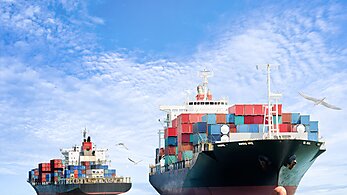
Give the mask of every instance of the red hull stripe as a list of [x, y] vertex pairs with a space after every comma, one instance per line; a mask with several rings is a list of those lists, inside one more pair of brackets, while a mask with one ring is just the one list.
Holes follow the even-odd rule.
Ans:
[[[228, 194], [243, 195], [275, 195], [274, 190], [277, 186], [240, 186], [238, 187], [220, 187], [198, 188], [185, 188], [181, 190], [174, 190], [169, 192], [167, 191], [163, 193], [166, 195], [183, 195], [181, 194], [188, 195], [224, 195]], [[284, 186], [287, 192], [287, 195], [294, 195], [297, 188], [297, 186]]]

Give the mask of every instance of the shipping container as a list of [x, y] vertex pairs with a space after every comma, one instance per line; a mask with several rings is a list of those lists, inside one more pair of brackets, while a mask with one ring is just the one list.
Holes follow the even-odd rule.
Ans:
[[285, 124], [291, 124], [292, 122], [292, 113], [282, 113], [282, 123]]
[[292, 116], [292, 120], [291, 123], [294, 124], [300, 124], [300, 113], [292, 113], [291, 118]]
[[207, 142], [207, 134], [205, 133], [196, 133], [198, 134], [193, 134], [193, 143], [194, 145], [204, 142], [204, 143]]
[[190, 141], [190, 135], [192, 134], [183, 133], [185, 134], [181, 134], [182, 138], [182, 143], [189, 143]]
[[172, 126], [173, 128], [177, 128], [178, 124], [178, 120], [176, 117], [173, 121], [172, 119]]
[[236, 133], [237, 132], [236, 125], [234, 124], [229, 124], [230, 133]]
[[221, 139], [221, 135], [219, 134], [217, 135], [208, 135], [208, 142], [213, 143], [217, 142], [215, 141], [220, 141]]
[[244, 123], [244, 116], [235, 116], [235, 125], [245, 124]]
[[261, 124], [259, 126], [259, 132], [262, 132], [267, 133], [269, 128], [268, 127], [268, 126]]
[[226, 117], [226, 123], [230, 123], [229, 124], [231, 123], [235, 123], [235, 115], [233, 114], [227, 114]]
[[221, 134], [221, 125], [219, 124], [211, 124], [209, 125], [208, 126], [208, 135], [212, 135]]
[[165, 146], [177, 146], [177, 137], [169, 137], [165, 139]]
[[310, 121], [309, 123], [309, 127], [308, 128], [310, 132], [317, 132], [318, 130], [318, 121]]
[[182, 143], [180, 149], [181, 152], [191, 150], [193, 150], [193, 143]]
[[308, 140], [314, 141], [318, 141], [318, 132], [308, 132]]
[[216, 123], [219, 124], [226, 124], [226, 114], [216, 114]]
[[251, 104], [248, 104], [244, 105], [244, 115], [253, 115], [254, 113], [253, 109], [253, 105]]
[[253, 124], [263, 124], [264, 122], [264, 116], [253, 116]]
[[290, 124], [279, 124], [279, 132], [293, 132], [292, 127], [292, 125]]
[[254, 104], [254, 110], [253, 108], [254, 115], [264, 115], [264, 109], [262, 108], [264, 108], [262, 104]]
[[[278, 116], [278, 123], [278, 124], [282, 124], [282, 116]], [[277, 124], [277, 120], [276, 119], [277, 117], [275, 116], [273, 116], [273, 124]]]
[[206, 133], [207, 131], [207, 122], [198, 122], [194, 124], [193, 127], [193, 133]]
[[177, 162], [177, 158], [176, 155], [166, 155], [165, 158], [165, 163], [166, 165], [176, 163]]
[[176, 155], [176, 146], [167, 146], [165, 149], [165, 155]]
[[236, 104], [228, 108], [228, 113], [230, 114], [241, 115], [245, 115], [244, 109], [244, 105], [240, 105]]
[[177, 131], [178, 129], [178, 135], [182, 133], [193, 133], [193, 129], [192, 128], [193, 124], [178, 124]]
[[244, 124], [253, 124], [254, 123], [254, 119], [253, 121], [254, 117], [252, 116], [244, 116]]
[[207, 124], [216, 124], [216, 114], [207, 114], [203, 116], [202, 117], [202, 122], [207, 122]]
[[177, 128], [175, 128], [171, 127], [172, 128], [168, 127], [170, 128], [166, 128], [164, 131], [164, 135], [166, 139], [168, 137], [171, 136], [177, 136]]
[[183, 151], [182, 154], [182, 160], [189, 160], [193, 158], [193, 151]]
[[310, 125], [310, 115], [300, 115], [300, 120], [299, 118], [300, 124], [306, 125]]

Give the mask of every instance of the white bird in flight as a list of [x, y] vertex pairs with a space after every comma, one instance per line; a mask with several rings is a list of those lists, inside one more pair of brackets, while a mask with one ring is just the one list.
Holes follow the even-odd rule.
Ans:
[[135, 165], [141, 162], [143, 160], [140, 160], [136, 162], [133, 160], [129, 158], [127, 159], [132, 162], [133, 164], [134, 162], [134, 166]]
[[124, 143], [119, 143], [116, 145], [124, 147], [126, 150], [129, 150], [125, 145]]
[[342, 109], [333, 105], [329, 104], [328, 103], [324, 101], [327, 98], [325, 97], [321, 99], [318, 99], [311, 97], [299, 92], [300, 95], [306, 99], [314, 102], [314, 105], [322, 105], [328, 108], [338, 110], [342, 110]]

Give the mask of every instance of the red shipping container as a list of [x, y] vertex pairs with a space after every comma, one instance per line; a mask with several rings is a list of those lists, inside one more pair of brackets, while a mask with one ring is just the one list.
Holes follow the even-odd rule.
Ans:
[[282, 132], [292, 132], [292, 125], [290, 124], [279, 124], [279, 131]]
[[282, 123], [285, 124], [291, 124], [292, 120], [292, 113], [282, 113]]
[[253, 119], [253, 123], [256, 124], [263, 124], [264, 122], [264, 117], [262, 116], [254, 116]]
[[[282, 104], [278, 104], [278, 115], [282, 115]], [[276, 111], [276, 105], [273, 105], [273, 106], [272, 110], [275, 111]], [[275, 114], [274, 113], [274, 115], [275, 115]]]
[[176, 147], [174, 146], [167, 146], [165, 149], [165, 154], [168, 155], [176, 155]]
[[184, 124], [190, 123], [189, 120], [189, 114], [181, 114], [176, 118], [179, 118], [179, 123]]
[[181, 146], [180, 150], [181, 152], [186, 151], [192, 151], [193, 149], [193, 144], [191, 143], [182, 143]]
[[216, 123], [219, 124], [226, 124], [226, 114], [216, 114]]
[[190, 135], [192, 134], [188, 133], [190, 134], [185, 133], [183, 134], [182, 135], [182, 143], [189, 143], [190, 141]]
[[190, 114], [189, 121], [191, 123], [195, 123], [203, 121], [202, 120], [202, 116], [206, 114]]
[[236, 104], [228, 108], [228, 113], [231, 114], [239, 115], [243, 115], [245, 114], [244, 111], [244, 105], [238, 104]]
[[264, 111], [263, 106], [262, 104], [254, 104], [253, 107], [253, 111], [254, 115], [264, 115]]
[[244, 114], [247, 115], [253, 115], [254, 114], [253, 109], [253, 105], [244, 105]]
[[172, 119], [172, 127], [175, 128], [178, 126], [178, 119], [176, 117], [173, 121]]
[[167, 136], [177, 136], [177, 128], [167, 128]]
[[254, 123], [253, 120], [254, 122], [253, 118], [255, 117], [251, 116], [244, 116], [244, 124], [252, 124]]
[[192, 129], [193, 124], [181, 124], [181, 131], [178, 133], [193, 133], [193, 127]]
[[182, 161], [182, 152], [179, 152], [178, 155], [178, 161]]

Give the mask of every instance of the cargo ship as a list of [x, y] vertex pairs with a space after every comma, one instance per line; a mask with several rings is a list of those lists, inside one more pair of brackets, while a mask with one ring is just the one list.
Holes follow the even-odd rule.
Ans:
[[159, 146], [156, 150], [155, 165], [150, 165], [149, 180], [151, 184], [159, 194], [172, 195], [223, 195], [227, 194], [246, 195], [268, 195], [280, 193], [291, 195], [295, 194], [301, 179], [320, 154], [326, 151], [324, 143], [319, 135], [318, 126], [318, 121], [312, 121], [309, 115], [285, 112], [283, 106], [278, 102], [283, 95], [276, 93], [272, 93], [270, 89], [270, 73], [271, 65], [266, 65], [267, 75], [268, 102], [256, 104], [236, 104], [230, 105], [226, 99], [213, 100], [211, 92], [208, 88], [208, 77], [213, 76], [212, 72], [205, 70], [199, 75], [203, 78], [202, 84], [198, 85], [196, 98], [191, 101], [186, 101], [184, 105], [160, 106], [160, 110], [166, 112], [164, 129], [159, 134]]
[[53, 159], [46, 163], [40, 163], [37, 168], [30, 170], [28, 180], [29, 184], [33, 187], [38, 195], [84, 195], [91, 194], [89, 195], [121, 194], [130, 190], [132, 185], [130, 177], [126, 177], [116, 176], [116, 169], [109, 169], [106, 153], [107, 153], [107, 149], [101, 149], [96, 147], [91, 140], [90, 136], [87, 137], [87, 131], [83, 130], [83, 138], [82, 146], [73, 146], [75, 147], [60, 150], [64, 158], [62, 159]]

